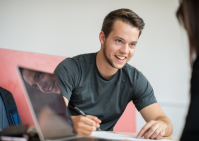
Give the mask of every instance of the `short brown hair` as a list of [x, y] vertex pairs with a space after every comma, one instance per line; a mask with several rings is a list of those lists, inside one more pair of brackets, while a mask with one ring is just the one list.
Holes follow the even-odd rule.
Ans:
[[145, 25], [145, 24], [142, 18], [141, 18], [135, 13], [131, 10], [129, 9], [116, 9], [118, 10], [111, 11], [104, 19], [101, 31], [103, 31], [105, 35], [106, 39], [112, 30], [114, 24], [116, 20], [121, 20], [126, 23], [138, 28], [140, 32], [139, 35], [140, 36], [143, 29]]

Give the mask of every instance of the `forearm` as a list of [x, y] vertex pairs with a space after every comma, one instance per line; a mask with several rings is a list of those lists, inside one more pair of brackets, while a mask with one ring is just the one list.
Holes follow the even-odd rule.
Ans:
[[165, 135], [163, 136], [170, 136], [173, 132], [173, 127], [171, 122], [168, 117], [164, 116], [165, 117], [160, 117], [155, 120], [158, 121], [165, 123], [166, 126], [165, 131]]

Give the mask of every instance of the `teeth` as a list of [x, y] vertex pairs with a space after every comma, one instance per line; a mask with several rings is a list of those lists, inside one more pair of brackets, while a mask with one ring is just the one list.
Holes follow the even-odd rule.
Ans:
[[49, 89], [51, 92], [53, 85], [53, 83]]
[[124, 60], [125, 58], [126, 57], [121, 57], [117, 56], [119, 59]]

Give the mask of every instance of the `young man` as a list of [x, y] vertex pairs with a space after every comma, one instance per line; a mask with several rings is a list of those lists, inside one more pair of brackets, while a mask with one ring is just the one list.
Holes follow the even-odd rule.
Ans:
[[[101, 48], [99, 52], [95, 53], [81, 55], [71, 58], [66, 59], [59, 64], [55, 70], [55, 74], [56, 76], [66, 103], [69, 107], [72, 115], [72, 119], [74, 123], [76, 132], [81, 135], [90, 135], [93, 130], [94, 132], [99, 125], [102, 130], [113, 130], [114, 126], [122, 114], [129, 102], [132, 101], [147, 123], [146, 124], [137, 135], [138, 138], [142, 137], [154, 139], [159, 139], [163, 136], [169, 136], [172, 132], [172, 125], [170, 121], [159, 106], [154, 95], [153, 89], [148, 81], [140, 71], [126, 63], [131, 59], [134, 54], [137, 42], [144, 26], [144, 21], [139, 16], [129, 9], [119, 9], [109, 13], [105, 18], [102, 26], [102, 30], [99, 35], [99, 39], [101, 44]], [[72, 105], [74, 105], [86, 113], [88, 118], [79, 115], [74, 109]]]

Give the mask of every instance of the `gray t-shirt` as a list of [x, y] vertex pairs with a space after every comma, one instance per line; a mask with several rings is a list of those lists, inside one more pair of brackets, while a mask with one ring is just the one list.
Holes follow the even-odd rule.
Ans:
[[73, 109], [72, 104], [79, 108], [87, 114], [97, 116], [103, 122], [99, 125], [102, 130], [111, 131], [125, 109], [128, 103], [132, 100], [138, 111], [151, 104], [156, 103], [156, 99], [152, 87], [144, 75], [135, 68], [127, 64], [123, 68], [118, 70], [114, 76], [107, 80], [101, 76], [97, 68], [96, 63], [96, 53], [92, 53], [90, 54], [85, 54], [77, 56], [72, 58], [68, 58], [61, 62], [54, 71], [63, 95], [69, 100], [69, 108], [72, 115], [78, 115], [78, 113]]

